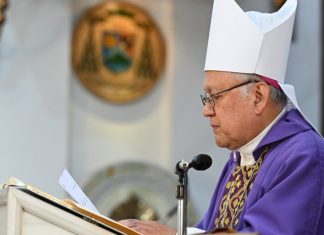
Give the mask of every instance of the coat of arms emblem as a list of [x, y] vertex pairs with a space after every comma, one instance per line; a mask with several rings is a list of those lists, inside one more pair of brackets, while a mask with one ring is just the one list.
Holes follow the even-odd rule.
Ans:
[[77, 25], [73, 37], [73, 43], [72, 60], [74, 69], [78, 77], [85, 86], [96, 95], [108, 101], [115, 103], [126, 103], [138, 99], [151, 90], [159, 78], [164, 65], [165, 55], [165, 48], [164, 41], [159, 30], [153, 20], [147, 12], [132, 4], [112, 1], [108, 1], [89, 10]]

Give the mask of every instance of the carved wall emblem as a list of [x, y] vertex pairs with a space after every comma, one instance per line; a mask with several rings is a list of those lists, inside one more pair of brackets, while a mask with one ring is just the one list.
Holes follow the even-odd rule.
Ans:
[[126, 103], [138, 99], [151, 90], [159, 78], [165, 63], [165, 48], [164, 41], [159, 30], [151, 17], [142, 9], [132, 4], [112, 1], [108, 1], [89, 10], [79, 22], [76, 27], [73, 35], [72, 56], [72, 61], [74, 69], [78, 77], [85, 86], [96, 95], [108, 101], [115, 103]]

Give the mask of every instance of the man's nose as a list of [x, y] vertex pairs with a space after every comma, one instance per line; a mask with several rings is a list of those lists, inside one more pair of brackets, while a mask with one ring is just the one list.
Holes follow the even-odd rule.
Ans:
[[207, 103], [203, 106], [203, 114], [205, 117], [214, 116], [215, 114], [215, 110], [214, 106], [213, 108], [211, 104]]

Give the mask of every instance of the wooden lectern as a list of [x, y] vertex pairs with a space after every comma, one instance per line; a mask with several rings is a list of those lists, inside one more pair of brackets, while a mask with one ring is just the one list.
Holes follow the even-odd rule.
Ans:
[[73, 205], [65, 202], [29, 186], [8, 186], [0, 190], [0, 235], [109, 235], [113, 234], [122, 235], [140, 235], [140, 234], [122, 225], [117, 222], [103, 216], [91, 212], [86, 209], [79, 206], [77, 204]]

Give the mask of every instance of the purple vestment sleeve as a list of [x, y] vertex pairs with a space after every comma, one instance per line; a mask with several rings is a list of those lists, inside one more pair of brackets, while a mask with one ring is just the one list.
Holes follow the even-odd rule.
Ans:
[[319, 219], [322, 213], [324, 189], [324, 174], [323, 158], [317, 156], [324, 156], [323, 144], [318, 146], [316, 140], [312, 134], [305, 134], [301, 138], [284, 144], [283, 148], [278, 146], [276, 150], [281, 149], [275, 156], [268, 160], [273, 163], [268, 165], [268, 169], [261, 172], [258, 179], [255, 183], [254, 188], [247, 201], [244, 214], [241, 219], [238, 231], [257, 231], [263, 235], [272, 234], [293, 234], [297, 235], [302, 234], [324, 234], [316, 232], [320, 221]]
[[[324, 203], [324, 141], [300, 115], [298, 111], [290, 111], [273, 127], [262, 141], [255, 152], [255, 158], [258, 158], [260, 152], [265, 145], [271, 144], [270, 150], [266, 157], [256, 178], [247, 199], [240, 218], [237, 230], [241, 232], [252, 232], [256, 231], [262, 235], [277, 235], [281, 234], [290, 235], [324, 235], [324, 211], [323, 207]], [[213, 228], [213, 225], [218, 212], [219, 205], [225, 185], [232, 170], [236, 163], [231, 158], [224, 169], [211, 201], [209, 208], [203, 219], [197, 226], [207, 231]]]

